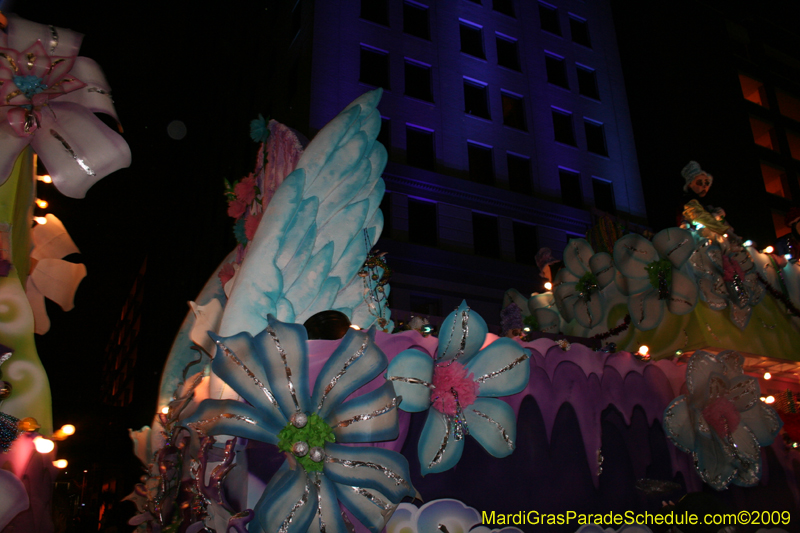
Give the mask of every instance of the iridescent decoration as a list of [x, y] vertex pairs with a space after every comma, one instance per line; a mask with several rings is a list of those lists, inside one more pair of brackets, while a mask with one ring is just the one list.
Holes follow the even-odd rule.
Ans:
[[677, 447], [693, 456], [697, 471], [703, 481], [717, 490], [723, 490], [731, 483], [743, 486], [754, 486], [761, 478], [761, 447], [770, 445], [783, 424], [776, 411], [760, 400], [760, 388], [757, 379], [743, 374], [744, 357], [737, 352], [726, 350], [715, 355], [701, 350], [694, 353], [687, 364], [686, 385], [689, 393], [675, 399], [664, 412], [664, 427], [667, 435]]
[[[98, 65], [90, 59], [77, 56], [83, 35], [70, 30], [44, 26], [9, 15], [9, 24], [0, 59], [0, 134], [5, 139], [0, 148], [0, 185], [8, 178], [18, 154], [30, 144], [47, 167], [55, 186], [67, 196], [82, 198], [90, 187], [101, 178], [130, 164], [131, 156], [129, 147], [121, 136], [103, 123], [94, 113], [104, 113], [117, 120], [112, 100], [108, 96], [110, 89]], [[53, 35], [48, 51], [40, 39], [44, 35]]]
[[509, 338], [500, 338], [482, 349], [488, 328], [481, 317], [463, 303], [445, 319], [441, 327], [437, 353], [433, 358], [417, 349], [404, 350], [392, 360], [386, 374], [387, 380], [394, 386], [396, 395], [401, 397], [400, 408], [408, 412], [428, 411], [427, 419], [418, 445], [418, 454], [423, 475], [448, 470], [457, 464], [462, 452], [466, 436], [471, 435], [494, 457], [505, 457], [513, 452], [516, 435], [516, 417], [508, 404], [495, 398], [518, 393], [528, 384], [530, 366], [530, 352]]
[[[396, 396], [390, 382], [373, 391], [344, 401], [365, 384], [378, 377], [388, 364], [387, 358], [374, 342], [375, 329], [358, 331], [350, 329], [317, 377], [312, 390], [309, 386], [307, 332], [302, 325], [284, 323], [269, 315], [267, 327], [254, 337], [248, 333], [219, 338], [211, 369], [247, 402], [205, 399], [185, 423], [194, 428], [201, 420], [203, 433], [210, 435], [227, 434], [274, 444], [291, 455], [292, 469], [287, 460], [267, 487], [254, 511], [252, 530], [277, 531], [347, 531], [339, 502], [349, 509], [374, 504], [372, 497], [381, 499], [390, 513], [401, 499], [416, 493], [411, 484], [407, 461], [398, 453], [375, 447], [350, 447], [338, 443], [363, 443], [396, 439], [399, 430]], [[356, 515], [372, 530], [379, 531], [385, 524], [385, 515]]]

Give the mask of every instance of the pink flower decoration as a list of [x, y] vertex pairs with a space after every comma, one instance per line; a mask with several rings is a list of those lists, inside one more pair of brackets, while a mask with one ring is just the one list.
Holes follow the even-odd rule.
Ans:
[[726, 282], [731, 282], [734, 280], [734, 276], [738, 275], [740, 279], [744, 279], [745, 275], [742, 269], [740, 264], [735, 260], [731, 260], [727, 255], [723, 255], [723, 280]]
[[96, 117], [94, 113], [105, 113], [117, 120], [108, 85], [98, 65], [90, 59], [76, 56], [83, 36], [70, 30], [34, 23], [9, 14], [7, 32], [0, 32], [0, 185], [7, 179], [20, 152], [30, 144], [45, 164], [57, 188], [69, 197], [82, 198], [90, 186], [103, 177], [131, 163], [130, 149], [122, 137]]
[[732, 402], [724, 397], [720, 396], [709, 403], [702, 411], [703, 416], [708, 424], [720, 437], [724, 437], [733, 433], [739, 425], [740, 421], [740, 416], [738, 411]]
[[227, 212], [228, 216], [238, 220], [242, 216], [244, 215], [247, 208], [247, 204], [238, 198], [233, 200], [229, 204]]
[[241, 180], [234, 188], [234, 192], [238, 200], [241, 200], [244, 204], [249, 205], [255, 200], [256, 194], [256, 185], [255, 178], [252, 174], [249, 176]]
[[245, 235], [248, 241], [251, 241], [253, 238], [263, 215], [263, 212], [257, 215], [248, 217], [245, 222]]
[[431, 394], [432, 407], [447, 415], [453, 416], [457, 414], [456, 396], [458, 399], [458, 404], [463, 409], [474, 403], [479, 392], [480, 385], [474, 381], [474, 377], [465, 366], [455, 360], [435, 365], [432, 381], [434, 388]]
[[225, 263], [222, 267], [218, 274], [218, 276], [223, 286], [234, 276], [235, 272], [234, 268], [232, 263]]

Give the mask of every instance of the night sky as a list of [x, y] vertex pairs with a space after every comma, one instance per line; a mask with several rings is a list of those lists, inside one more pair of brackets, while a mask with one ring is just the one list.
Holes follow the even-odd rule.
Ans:
[[[34, 21], [72, 29], [86, 34], [80, 54], [95, 60], [104, 68], [133, 158], [132, 166], [106, 177], [90, 189], [85, 199], [70, 199], [57, 192], [52, 185], [40, 185], [38, 196], [51, 203], [47, 210], [61, 219], [82, 253], [70, 259], [85, 263], [89, 273], [77, 291], [75, 309], [66, 314], [48, 301], [51, 331], [37, 340], [38, 352], [50, 376], [56, 427], [69, 422], [78, 426], [78, 434], [62, 445], [62, 452], [88, 462], [105, 447], [107, 455], [115, 455], [114, 442], [126, 447], [124, 428], [149, 424], [154, 413], [159, 376], [173, 338], [188, 310], [187, 301], [192, 300], [234, 244], [223, 194], [223, 178], [239, 179], [252, 169], [257, 147], [249, 138], [249, 122], [259, 113], [268, 114], [266, 83], [280, 83], [280, 75], [270, 71], [269, 29], [272, 2], [238, 2], [235, 9], [202, 9], [199, 3], [159, 3], [158, 7], [140, 2], [47, 2], [20, 1], [4, 9]], [[146, 269], [143, 317], [133, 406], [114, 410], [101, 404], [99, 394], [104, 351], [133, 282], [146, 258]], [[188, 130], [183, 140], [172, 140], [166, 132], [169, 122], [181, 120]], [[647, 205], [651, 215], [658, 216], [658, 200]], [[618, 13], [616, 24], [637, 23]], [[122, 440], [99, 444], [109, 434]], [[670, 103], [664, 101], [660, 108], [663, 113]], [[626, 77], [634, 75], [635, 69], [627, 69]]]

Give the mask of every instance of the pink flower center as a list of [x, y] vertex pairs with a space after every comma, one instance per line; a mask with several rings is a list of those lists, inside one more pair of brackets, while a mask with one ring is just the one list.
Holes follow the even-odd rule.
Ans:
[[720, 437], [724, 437], [733, 433], [740, 423], [740, 416], [738, 411], [731, 401], [723, 397], [717, 397], [704, 408], [702, 412], [703, 416], [708, 424]]
[[432, 383], [435, 387], [431, 393], [431, 401], [434, 408], [446, 415], [457, 416], [457, 405], [463, 409], [474, 403], [479, 392], [480, 385], [475, 381], [473, 376], [465, 366], [455, 361], [451, 361], [435, 365]]

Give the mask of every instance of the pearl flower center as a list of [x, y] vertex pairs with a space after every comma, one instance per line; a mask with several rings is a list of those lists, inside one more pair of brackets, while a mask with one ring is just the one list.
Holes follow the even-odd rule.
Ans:
[[314, 471], [319, 472], [323, 471], [324, 447], [327, 442], [335, 442], [335, 436], [331, 427], [319, 416], [315, 413], [308, 415], [301, 413], [292, 416], [291, 421], [278, 433], [278, 449], [292, 455], [299, 464], [308, 472]]

